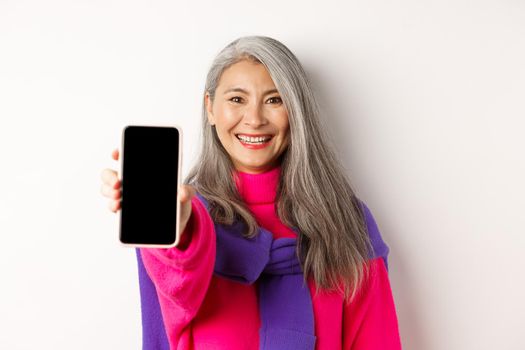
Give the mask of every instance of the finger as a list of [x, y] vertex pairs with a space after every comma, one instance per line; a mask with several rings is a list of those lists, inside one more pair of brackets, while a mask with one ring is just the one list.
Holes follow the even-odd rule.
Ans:
[[113, 150], [112, 153], [112, 157], [114, 160], [118, 160], [119, 156], [119, 152], [118, 148], [117, 148]]
[[113, 212], [116, 212], [117, 210], [117, 203], [118, 205], [117, 201], [110, 201], [108, 204], [109, 210]]
[[109, 201], [108, 206], [110, 211], [111, 210], [113, 212], [117, 212], [120, 208], [121, 204], [119, 203], [122, 201], [118, 200], [112, 200], [114, 201]]
[[102, 194], [103, 195], [111, 199], [117, 199], [121, 198], [121, 193], [122, 191], [118, 189], [114, 189], [109, 186], [105, 184], [103, 184], [100, 191]]
[[190, 200], [197, 194], [197, 191], [193, 186], [189, 185], [184, 185], [184, 189], [186, 192], [187, 199]]
[[187, 192], [183, 185], [180, 185], [178, 189], [178, 195], [179, 201], [184, 202], [187, 200]]
[[108, 185], [112, 188], [116, 189], [120, 188], [121, 184], [121, 182], [118, 178], [117, 172], [111, 169], [104, 169], [101, 174], [101, 177], [104, 183]]
[[196, 193], [196, 190], [190, 185], [182, 185], [180, 186], [181, 196], [181, 201], [185, 202], [186, 201], [191, 200]]
[[193, 186], [189, 185], [185, 185], [185, 187], [188, 193], [189, 197], [189, 198], [193, 198], [196, 194], [196, 190]]

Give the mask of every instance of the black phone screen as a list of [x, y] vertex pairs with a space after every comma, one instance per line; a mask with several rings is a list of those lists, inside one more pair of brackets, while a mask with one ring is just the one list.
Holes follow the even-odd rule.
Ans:
[[122, 173], [122, 186], [120, 236], [121, 242], [126, 244], [167, 245], [174, 243], [176, 238], [178, 176], [179, 160], [179, 132], [177, 128], [173, 127], [143, 126], [127, 126], [123, 132]]

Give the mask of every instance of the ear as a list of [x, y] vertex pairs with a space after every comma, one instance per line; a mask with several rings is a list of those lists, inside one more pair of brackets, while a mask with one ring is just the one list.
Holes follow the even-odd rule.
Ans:
[[210, 96], [208, 92], [206, 92], [205, 97], [205, 103], [207, 112], [208, 120], [211, 125], [213, 125], [215, 124], [215, 120], [213, 116], [212, 109], [212, 104]]

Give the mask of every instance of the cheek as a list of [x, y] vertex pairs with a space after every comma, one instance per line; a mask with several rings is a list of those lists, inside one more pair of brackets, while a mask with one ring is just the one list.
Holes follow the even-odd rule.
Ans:
[[276, 109], [270, 110], [268, 115], [272, 121], [273, 124], [281, 131], [288, 128], [289, 124], [288, 114], [287, 114], [286, 110], [279, 108], [280, 109]]
[[289, 122], [288, 117], [285, 113], [284, 115], [281, 115], [279, 121], [279, 129], [284, 133], [288, 133], [289, 131]]
[[217, 114], [216, 116], [217, 122], [221, 124], [221, 128], [227, 131], [229, 129], [233, 127], [238, 123], [241, 118], [239, 117], [240, 115], [239, 111], [234, 110], [230, 108], [224, 107], [217, 109]]

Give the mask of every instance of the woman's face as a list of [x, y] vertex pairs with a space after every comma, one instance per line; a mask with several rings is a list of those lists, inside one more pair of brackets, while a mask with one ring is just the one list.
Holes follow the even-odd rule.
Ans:
[[289, 140], [289, 131], [288, 114], [273, 81], [265, 67], [259, 63], [243, 60], [227, 68], [221, 75], [213, 103], [207, 93], [205, 97], [206, 108], [210, 124], [215, 126], [219, 139], [231, 158], [235, 167], [239, 171], [250, 173], [260, 173], [268, 170], [276, 166], [280, 155], [286, 150]]

